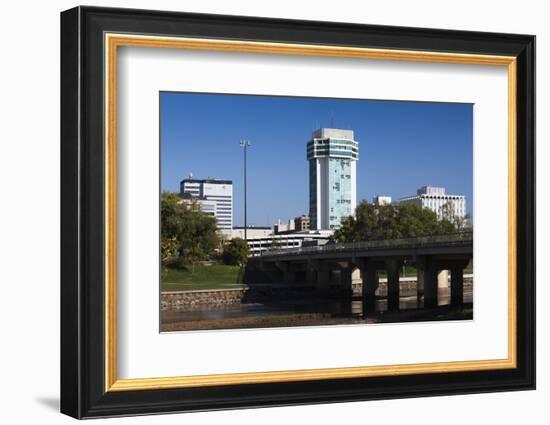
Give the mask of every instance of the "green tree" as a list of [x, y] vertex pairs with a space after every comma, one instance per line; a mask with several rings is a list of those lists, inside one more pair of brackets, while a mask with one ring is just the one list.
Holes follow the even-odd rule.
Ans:
[[441, 224], [438, 220], [435, 212], [427, 208], [423, 208], [417, 205], [411, 204], [406, 204], [397, 206], [399, 213], [399, 238], [412, 238], [417, 237], [438, 235], [446, 233], [453, 233], [453, 231], [441, 226]]
[[241, 265], [245, 264], [248, 258], [249, 254], [249, 249], [247, 243], [243, 239], [239, 238], [235, 238], [225, 245], [223, 253], [223, 260], [225, 264], [232, 265]]
[[173, 237], [161, 237], [161, 272], [163, 276], [167, 274], [167, 265], [176, 261], [178, 257], [179, 253], [179, 243], [176, 237], [172, 236]]
[[468, 224], [469, 216], [467, 213], [465, 216], [459, 216], [455, 214], [455, 211], [451, 202], [447, 202], [440, 208], [440, 212], [442, 217], [442, 224], [446, 220], [452, 224], [458, 231], [462, 231], [466, 229]]
[[161, 237], [161, 263], [166, 264], [175, 260], [176, 260], [179, 254], [179, 248], [180, 244], [175, 236], [169, 237]]
[[394, 205], [375, 205], [362, 201], [356, 208], [355, 217], [349, 217], [344, 220], [340, 229], [335, 232], [334, 239], [341, 242], [410, 238], [454, 233], [458, 230], [455, 224], [445, 219], [438, 222], [436, 213], [429, 209], [412, 204]]
[[214, 253], [218, 243], [217, 227], [215, 218], [204, 213], [196, 201], [187, 202], [180, 198], [178, 194], [170, 192], [164, 192], [161, 197], [161, 258], [164, 265], [175, 264], [191, 265], [193, 273], [197, 263], [204, 260]]
[[198, 245], [191, 245], [185, 252], [183, 257], [185, 265], [191, 265], [191, 271], [193, 275], [195, 272], [196, 264], [201, 261], [205, 260], [207, 258], [207, 254], [203, 250], [201, 246], [197, 244]]

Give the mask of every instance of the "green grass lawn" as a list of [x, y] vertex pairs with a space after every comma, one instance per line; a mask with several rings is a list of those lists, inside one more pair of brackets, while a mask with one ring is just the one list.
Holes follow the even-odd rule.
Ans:
[[190, 270], [168, 269], [162, 273], [161, 282], [162, 291], [200, 290], [203, 289], [224, 289], [239, 288], [244, 286], [242, 283], [238, 283], [239, 275], [239, 266], [220, 265], [217, 264], [208, 266], [197, 266], [194, 273]]

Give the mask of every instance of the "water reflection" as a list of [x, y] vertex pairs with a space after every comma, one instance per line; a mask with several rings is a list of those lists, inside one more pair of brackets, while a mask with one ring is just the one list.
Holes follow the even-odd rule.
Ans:
[[[204, 305], [187, 306], [181, 309], [171, 309], [162, 311], [161, 318], [163, 324], [175, 323], [185, 321], [200, 321], [262, 317], [298, 314], [318, 314], [330, 318], [348, 318], [356, 320], [363, 318], [363, 303], [360, 297], [356, 295], [351, 299], [344, 300], [340, 299], [319, 300], [309, 299], [286, 301], [279, 301], [275, 303], [248, 303], [223, 305], [219, 306]], [[399, 308], [402, 311], [419, 309], [423, 307], [423, 300], [418, 301], [416, 296], [400, 297]], [[450, 291], [446, 288], [439, 288], [439, 306], [450, 304]], [[387, 310], [387, 301], [384, 297], [376, 300], [376, 312], [383, 312]], [[464, 291], [464, 303], [473, 303], [473, 294], [471, 288]]]

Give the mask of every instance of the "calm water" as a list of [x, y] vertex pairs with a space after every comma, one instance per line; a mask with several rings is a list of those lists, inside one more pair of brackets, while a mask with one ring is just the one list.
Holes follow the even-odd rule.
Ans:
[[[277, 315], [302, 314], [321, 314], [336, 318], [361, 318], [363, 314], [363, 303], [359, 297], [352, 300], [304, 300], [257, 304], [235, 304], [224, 306], [214, 306], [202, 305], [196, 306], [191, 309], [167, 310], [162, 312], [162, 322], [166, 324], [183, 321], [212, 320], [219, 320], [227, 318], [240, 318], [261, 317]], [[414, 309], [422, 306], [418, 306], [416, 296], [400, 297], [400, 310]], [[439, 289], [439, 305], [446, 305], [450, 303], [449, 289]], [[376, 311], [385, 311], [387, 307], [387, 300], [379, 299], [376, 304]], [[464, 303], [471, 303], [473, 298], [471, 290], [464, 290]]]

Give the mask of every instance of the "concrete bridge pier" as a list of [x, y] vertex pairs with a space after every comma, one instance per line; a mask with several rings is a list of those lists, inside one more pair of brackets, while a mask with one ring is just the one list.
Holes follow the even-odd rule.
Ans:
[[307, 266], [309, 267], [306, 267], [306, 273], [305, 271], [306, 280], [307, 284], [312, 286], [316, 286], [317, 282], [317, 274], [315, 270], [311, 267]]
[[316, 285], [317, 289], [322, 290], [328, 290], [330, 285], [330, 281], [331, 269], [328, 263], [324, 261], [315, 260], [310, 262], [310, 266], [316, 273], [317, 278]]
[[365, 259], [354, 259], [353, 262], [360, 270], [362, 281], [362, 292], [363, 310], [363, 314], [374, 312], [376, 309], [376, 297], [375, 293], [379, 285], [379, 281], [377, 268], [374, 262], [368, 261]]
[[361, 270], [362, 279], [363, 283], [363, 291], [362, 295], [363, 299], [363, 309], [365, 313], [375, 312], [376, 308], [376, 297], [375, 293], [379, 285], [378, 273], [376, 269], [372, 267], [368, 267]]
[[426, 270], [424, 270], [424, 308], [434, 308], [438, 306], [438, 277], [439, 271], [435, 266], [430, 264]]
[[290, 285], [294, 284], [296, 281], [296, 273], [293, 269], [291, 264], [287, 262], [276, 262], [276, 265], [279, 270], [283, 273], [283, 280], [285, 284]]
[[423, 290], [424, 308], [434, 308], [438, 306], [438, 283], [439, 265], [431, 258], [427, 256], [420, 256], [415, 258], [416, 267], [419, 271], [418, 281], [417, 286], [420, 281], [420, 277], [422, 276], [423, 284]]
[[352, 282], [352, 274], [355, 267], [352, 263], [339, 263], [340, 269], [340, 288], [345, 292], [349, 292], [350, 297], [353, 293]]
[[399, 309], [400, 283], [399, 280], [400, 274], [400, 270], [403, 264], [403, 260], [394, 259], [390, 259], [385, 261], [385, 267], [387, 274], [387, 307], [388, 311], [398, 311]]
[[420, 275], [423, 275], [423, 284], [424, 308], [434, 308], [438, 306], [438, 288], [447, 287], [447, 283], [448, 275], [447, 270], [451, 270], [451, 305], [457, 306], [463, 304], [463, 271], [469, 262], [469, 258], [449, 258], [435, 259], [430, 256], [416, 257], [415, 260], [416, 266], [419, 271], [418, 284], [420, 283]]
[[321, 268], [317, 270], [317, 287], [322, 290], [328, 290], [330, 285], [330, 276], [331, 272], [330, 269], [326, 268]]
[[416, 286], [417, 292], [417, 307], [420, 307], [424, 294], [424, 271], [417, 267], [417, 282]]
[[467, 265], [469, 261], [467, 260], [453, 262], [450, 267], [451, 275], [451, 306], [459, 306], [463, 304], [464, 300], [464, 291], [463, 272]]
[[463, 268], [457, 267], [453, 267], [451, 270], [451, 305], [455, 306], [462, 305], [464, 301], [463, 292]]
[[259, 264], [259, 268], [264, 275], [268, 277], [268, 279], [272, 282], [277, 282], [280, 280], [281, 276], [281, 272], [279, 268], [273, 263], [266, 262], [262, 261], [261, 261], [257, 264]]
[[340, 304], [339, 310], [340, 314], [348, 315], [352, 315], [352, 297], [353, 295], [352, 278], [353, 271], [356, 267], [350, 262], [337, 262], [336, 265], [338, 268], [339, 276], [338, 287], [339, 296], [345, 300], [344, 302]]

